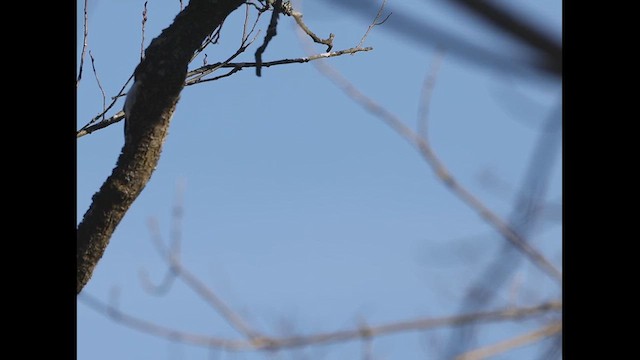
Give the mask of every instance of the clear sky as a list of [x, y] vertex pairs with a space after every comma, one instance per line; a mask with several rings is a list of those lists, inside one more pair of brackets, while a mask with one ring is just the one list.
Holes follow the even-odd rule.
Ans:
[[[182, 188], [184, 213], [181, 229], [181, 261], [252, 325], [268, 334], [307, 334], [423, 317], [438, 317], [458, 314], [467, 289], [499, 254], [505, 240], [439, 181], [415, 149], [382, 121], [359, 107], [308, 63], [265, 68], [259, 79], [251, 68], [224, 79], [184, 88], [160, 160], [151, 180], [118, 227], [107, 250], [83, 293], [117, 304], [122, 311], [180, 330], [227, 338], [242, 339], [203, 301], [178, 280], [167, 296], [157, 297], [146, 292], [141, 283], [141, 271], [158, 283], [167, 268], [154, 250], [148, 227], [149, 218], [157, 221], [166, 241], [172, 229], [172, 206]], [[454, 177], [501, 217], [509, 218], [544, 124], [561, 103], [561, 82], [541, 74], [525, 75], [484, 67], [445, 51], [429, 109], [429, 140]], [[405, 38], [393, 30], [395, 18], [392, 14], [387, 23], [373, 29], [364, 43], [375, 50], [327, 60], [363, 92], [414, 128], [423, 84], [437, 54], [433, 44]], [[163, 340], [122, 326], [78, 301], [77, 341], [78, 359], [331, 359], [361, 359], [361, 343], [353, 342], [278, 354], [218, 352]], [[89, 46], [107, 101], [121, 89], [140, 59], [143, 0], [88, 0]], [[112, 170], [124, 141], [122, 122], [77, 140], [77, 214], [79, 223], [94, 194]], [[511, 41], [497, 35], [441, 0], [389, 0], [388, 6], [447, 29], [500, 54], [520, 54]], [[321, 37], [335, 33], [334, 51], [356, 46], [376, 12], [363, 17], [330, 1], [302, 1], [305, 22]], [[487, 310], [508, 305], [529, 306], [561, 297], [560, 287], [528, 262], [523, 260]], [[561, 157], [556, 150], [544, 201], [550, 205], [529, 237], [536, 248], [540, 249], [557, 267], [561, 267]], [[404, 333], [374, 340], [374, 359], [438, 359], [449, 339], [447, 330]], [[561, 1], [502, 1], [560, 38], [561, 31]], [[77, 95], [78, 129], [102, 110], [103, 101], [87, 55]], [[278, 33], [263, 56], [264, 61], [306, 56], [291, 18], [281, 17]], [[206, 49], [208, 63], [224, 60], [239, 47], [245, 10], [239, 9], [224, 24], [219, 43]], [[149, 0], [144, 47], [173, 21], [181, 2]], [[539, 329], [541, 322], [525, 321], [512, 325], [488, 325], [478, 337], [480, 346]], [[522, 347], [497, 359], [530, 359], [540, 348]], [[253, 61], [253, 52], [261, 43], [268, 16], [263, 16], [259, 38], [238, 61]], [[78, 63], [82, 47], [83, 2], [78, 0]], [[313, 45], [317, 54], [326, 51], [324, 45]], [[122, 109], [122, 101], [107, 116]]]

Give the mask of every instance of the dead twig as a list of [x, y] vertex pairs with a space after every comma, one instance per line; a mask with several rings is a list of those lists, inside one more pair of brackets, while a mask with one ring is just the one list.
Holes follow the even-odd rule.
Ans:
[[[253, 33], [258, 22], [260, 14], [259, 14], [250, 31], [246, 34], [248, 16], [245, 16], [245, 22], [243, 26], [243, 37], [240, 46], [235, 53], [228, 57], [225, 61], [210, 65], [205, 64], [201, 67], [187, 73], [187, 79], [185, 82], [185, 86], [192, 85], [201, 82], [205, 82], [202, 78], [227, 65], [245, 51], [255, 40], [259, 34], [259, 30], [251, 40], [248, 39]], [[212, 81], [224, 77], [229, 76], [238, 70], [232, 71], [222, 76], [211, 79], [207, 79], [206, 81]]]

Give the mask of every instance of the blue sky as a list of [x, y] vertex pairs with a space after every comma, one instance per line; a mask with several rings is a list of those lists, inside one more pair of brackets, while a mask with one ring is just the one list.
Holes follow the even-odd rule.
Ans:
[[[178, 281], [166, 297], [153, 297], [141, 287], [141, 269], [157, 282], [167, 269], [153, 249], [147, 224], [151, 217], [158, 221], [166, 240], [171, 229], [171, 211], [178, 187], [184, 189], [184, 217], [181, 227], [183, 263], [259, 330], [280, 335], [288, 326], [301, 334], [349, 328], [364, 322], [372, 325], [418, 317], [455, 315], [468, 287], [496, 256], [504, 241], [478, 215], [447, 190], [413, 148], [385, 124], [358, 106], [308, 63], [266, 68], [259, 79], [251, 68], [221, 80], [184, 89], [160, 161], [151, 180], [118, 227], [105, 254], [83, 292], [104, 300], [115, 298], [121, 310], [180, 330], [240, 339], [200, 298]], [[445, 52], [431, 101], [428, 133], [434, 149], [453, 175], [497, 214], [508, 218], [540, 133], [539, 129], [559, 104], [562, 84], [546, 76], [520, 76], [482, 67]], [[355, 85], [410, 126], [415, 126], [422, 83], [435, 57], [435, 47], [405, 39], [392, 31], [393, 14], [387, 24], [375, 28], [364, 43], [375, 50], [327, 60]], [[361, 343], [341, 344], [282, 354], [224, 353], [168, 342], [119, 325], [78, 301], [78, 359], [244, 359], [279, 358], [341, 359], [361, 357]], [[101, 84], [108, 96], [116, 95], [139, 61], [143, 1], [89, 0], [89, 45]], [[77, 205], [79, 222], [90, 203], [90, 199], [113, 169], [124, 140], [121, 122], [77, 140]], [[517, 53], [511, 42], [474, 25], [473, 19], [456, 13], [442, 1], [389, 1], [389, 6], [403, 10], [506, 54]], [[328, 2], [303, 2], [306, 24], [322, 37], [335, 33], [334, 50], [356, 46], [369, 22]], [[373, 341], [375, 359], [435, 359], [447, 342], [448, 329], [390, 336]], [[523, 306], [560, 297], [560, 287], [525, 260], [492, 304], [493, 309], [511, 302]], [[77, 96], [78, 129], [102, 110], [102, 98], [87, 57]], [[510, 1], [510, 5], [559, 36], [561, 29], [561, 1]], [[294, 19], [281, 18], [278, 33], [267, 49], [263, 61], [306, 56], [294, 31]], [[535, 228], [530, 239], [558, 268], [561, 264], [561, 224], [557, 216]], [[244, 10], [238, 10], [225, 22], [219, 44], [205, 50], [209, 63], [227, 58], [239, 45]], [[179, 10], [179, 1], [149, 1], [144, 47], [168, 25]], [[489, 325], [478, 340], [483, 345], [537, 329], [541, 323], [526, 321], [512, 325]], [[561, 204], [561, 158], [557, 152], [546, 196], [548, 203]], [[528, 346], [501, 356], [505, 359], [530, 359], [537, 349]], [[82, 1], [78, 1], [78, 61], [82, 50]], [[264, 32], [238, 61], [251, 61]], [[486, 178], [498, 179], [503, 186], [488, 186]], [[326, 47], [314, 44], [318, 54]]]

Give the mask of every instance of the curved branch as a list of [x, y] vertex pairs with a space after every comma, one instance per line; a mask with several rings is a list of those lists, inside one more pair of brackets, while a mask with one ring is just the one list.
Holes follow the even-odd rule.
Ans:
[[168, 133], [168, 128], [186, 78], [188, 64], [193, 54], [212, 31], [221, 24], [228, 15], [245, 2], [241, 0], [192, 0], [187, 7], [176, 16], [173, 23], [151, 42], [145, 52], [145, 57], [135, 70], [135, 80], [138, 84], [138, 95], [127, 120], [129, 128], [122, 151], [112, 172], [92, 199], [92, 203], [77, 228], [77, 294], [81, 291], [89, 280], [97, 263], [104, 253], [113, 232], [129, 208], [147, 184], [158, 162], [164, 141]]

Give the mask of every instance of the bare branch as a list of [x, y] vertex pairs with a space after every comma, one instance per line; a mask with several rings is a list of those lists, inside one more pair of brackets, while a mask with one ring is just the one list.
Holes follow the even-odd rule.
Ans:
[[[120, 111], [108, 119], [104, 119], [104, 115], [113, 107], [120, 97], [125, 96], [124, 90], [129, 83], [133, 78], [133, 73], [122, 87], [116, 96], [112, 97], [112, 101], [107, 108], [97, 115], [85, 125], [77, 132], [77, 138], [81, 137], [120, 121], [124, 118], [124, 112]], [[95, 122], [101, 118], [104, 120], [99, 123], [94, 125]]]
[[[220, 80], [220, 79], [228, 77], [242, 70], [244, 68], [240, 67], [235, 67], [223, 75], [216, 76], [212, 78], [202, 79], [200, 79], [186, 83], [185, 86], [188, 86], [207, 82]], [[228, 67], [226, 66], [221, 66], [224, 67]]]
[[97, 71], [96, 71], [94, 58], [92, 55], [91, 51], [89, 51], [89, 54], [91, 61], [93, 72], [98, 86], [102, 94], [103, 106], [103, 113], [102, 111], [103, 117], [103, 121], [104, 119], [104, 115], [107, 110], [106, 109], [106, 97], [105, 92], [102, 86], [98, 77]]
[[[243, 35], [241, 44], [238, 50], [224, 61], [206, 65], [206, 58], [202, 67], [188, 72], [185, 87], [201, 83], [218, 80], [232, 75], [247, 67], [259, 68], [296, 63], [304, 63], [318, 59], [338, 56], [346, 54], [353, 54], [363, 51], [371, 51], [372, 47], [357, 47], [338, 51], [328, 52], [306, 57], [291, 59], [285, 59], [267, 62], [231, 62], [246, 50], [255, 40], [259, 34], [260, 30], [250, 39], [255, 30], [261, 15], [265, 12], [267, 8], [260, 8], [254, 3], [247, 2], [243, 27]], [[111, 104], [79, 130], [76, 135], [79, 138], [120, 121], [124, 118], [122, 114], [118, 113], [108, 119], [104, 118], [106, 112], [112, 108], [119, 97], [124, 96], [124, 90], [133, 77], [133, 74], [113, 100]], [[191, 57], [190, 63], [210, 44], [218, 37], [222, 23], [206, 39]], [[247, 34], [248, 22], [248, 9], [251, 4], [258, 9], [258, 14], [249, 32]], [[301, 18], [302, 14], [296, 12], [289, 6], [282, 5], [280, 9], [287, 15]], [[230, 68], [231, 70], [224, 74], [207, 79], [203, 78], [221, 68]], [[144, 28], [146, 20], [146, 1], [143, 12], [142, 31], [144, 44]], [[331, 49], [332, 33], [330, 39], [320, 40]], [[313, 34], [307, 27], [305, 31], [306, 26], [301, 28], [309, 35]], [[99, 118], [103, 118], [100, 123], [94, 124]]]
[[233, 350], [238, 350], [249, 349], [246, 341], [238, 340], [228, 340], [180, 331], [173, 329], [151, 322], [129, 315], [110, 305], [106, 304], [98, 299], [86, 293], [82, 293], [77, 297], [80, 301], [97, 312], [113, 320], [138, 331], [163, 338], [173, 341], [189, 344]]
[[[218, 80], [222, 78], [230, 76], [246, 67], [256, 67], [258, 63], [252, 62], [246, 62], [232, 63], [231, 61], [243, 52], [250, 46], [259, 34], [257, 32], [253, 39], [244, 44], [231, 56], [224, 62], [206, 65], [188, 72], [185, 86], [189, 86], [201, 83]], [[77, 138], [87, 135], [118, 122], [124, 118], [124, 113], [120, 111], [108, 119], [105, 119], [97, 124], [93, 124], [102, 117], [109, 110], [114, 106], [116, 101], [121, 97], [125, 96], [124, 90], [133, 77], [132, 74], [119, 93], [113, 99], [112, 103], [102, 112], [96, 116], [88, 123], [77, 132]], [[353, 48], [327, 53], [323, 53], [301, 58], [276, 60], [262, 63], [261, 67], [266, 67], [296, 63], [304, 63], [320, 59], [373, 50], [372, 46], [362, 48]], [[213, 78], [205, 79], [201, 79], [205, 76], [221, 68], [232, 68], [228, 73]], [[252, 35], [253, 29], [248, 34]]]
[[[178, 251], [167, 249], [160, 238], [160, 236], [153, 236], [154, 244], [163, 259], [169, 267], [170, 271], [181, 280], [202, 299], [205, 301], [235, 329], [251, 341], [264, 337], [254, 330], [219, 297], [196, 276], [189, 271], [181, 264]], [[153, 227], [149, 230], [157, 234]], [[154, 223], [149, 224], [154, 226]]]
[[217, 28], [213, 30], [211, 34], [208, 35], [200, 46], [194, 53], [191, 58], [192, 59], [188, 62], [191, 63], [208, 45], [212, 44], [216, 44], [218, 42], [220, 33], [223, 23], [221, 23]]
[[[249, 20], [250, 4], [246, 2], [245, 7], [245, 18], [243, 24], [243, 28], [241, 40], [241, 43], [244, 43], [246, 38], [248, 37], [247, 32], [247, 27]], [[256, 22], [257, 24], [257, 22], [258, 21], [254, 22], [254, 27]], [[260, 14], [259, 12], [258, 16], [258, 18]]]
[[455, 358], [458, 360], [481, 360], [510, 350], [514, 348], [523, 346], [534, 342], [546, 337], [552, 336], [562, 331], [562, 322], [555, 322], [535, 331], [510, 339], [464, 353]]
[[397, 117], [373, 100], [362, 93], [341, 74], [325, 62], [320, 61], [314, 62], [315, 68], [338, 87], [349, 97], [365, 109], [382, 120], [407, 141], [417, 149], [423, 158], [442, 182], [449, 189], [489, 224], [491, 225], [540, 269], [559, 283], [563, 282], [561, 272], [538, 251], [534, 248], [517, 232], [505, 221], [487, 207], [469, 191], [460, 184], [450, 173], [444, 164], [439, 159], [431, 148], [429, 143], [408, 127]]
[[[539, 138], [527, 167], [526, 174], [514, 202], [512, 211], [508, 218], [508, 225], [523, 238], [530, 235], [540, 217], [540, 211], [554, 162], [554, 158], [561, 145], [561, 108], [559, 104], [547, 120], [546, 129], [550, 130], [555, 128], [558, 132], [544, 131], [539, 133]], [[517, 249], [505, 243], [497, 256], [488, 265], [484, 270], [478, 272], [470, 286], [461, 304], [461, 309], [469, 311], [482, 308], [494, 298], [496, 291], [507, 281], [522, 259], [514, 253]], [[468, 350], [463, 346], [476, 330], [471, 326], [452, 333], [449, 342], [447, 357], [451, 357], [461, 351]]]
[[213, 81], [231, 74], [215, 78], [202, 80], [200, 74], [204, 72], [210, 73], [221, 68], [232, 68], [234, 73], [246, 67], [258, 67], [256, 66], [266, 67], [289, 64], [296, 63], [305, 63], [316, 60], [348, 54], [353, 54], [358, 52], [369, 51], [373, 50], [372, 46], [363, 48], [351, 48], [327, 53], [323, 53], [301, 58], [276, 60], [277, 61], [264, 62], [259, 65], [255, 62], [224, 63], [224, 62], [207, 65], [189, 72], [188, 76], [193, 76], [185, 82], [185, 86], [189, 86], [208, 81]]
[[99, 313], [136, 330], [174, 341], [197, 346], [212, 347], [234, 351], [245, 350], [266, 350], [270, 351], [336, 343], [375, 338], [404, 332], [428, 330], [461, 325], [478, 322], [496, 322], [517, 320], [537, 316], [551, 312], [561, 311], [562, 307], [561, 301], [552, 301], [529, 307], [514, 308], [437, 318], [416, 319], [391, 323], [377, 326], [359, 327], [355, 329], [320, 333], [304, 336], [282, 337], [259, 337], [249, 341], [243, 340], [232, 340], [198, 334], [189, 333], [171, 329], [127, 314], [83, 292], [78, 298], [84, 303]]
[[[280, 0], [276, 0], [273, 4], [274, 12], [280, 12], [288, 16], [292, 16], [295, 20], [299, 27], [316, 43], [327, 45], [327, 49], [326, 52], [330, 52], [333, 47], [333, 40], [335, 36], [332, 32], [327, 39], [322, 39], [315, 34], [304, 22], [302, 13], [294, 10], [292, 5], [290, 1], [284, 2], [284, 3]], [[268, 3], [267, 6], [268, 9]]]
[[[185, 82], [185, 86], [192, 85], [200, 82], [204, 82], [205, 80], [200, 80], [205, 76], [217, 70], [227, 64], [245, 51], [255, 40], [259, 34], [259, 30], [256, 34], [250, 41], [249, 38], [254, 31], [259, 18], [259, 16], [255, 21], [249, 33], [244, 36], [239, 47], [236, 52], [226, 59], [225, 61], [211, 65], [205, 65], [195, 70], [187, 72], [187, 79]], [[239, 70], [234, 70], [222, 76], [207, 80], [205, 81], [212, 81], [224, 77], [229, 76]], [[245, 31], [243, 28], [243, 34]]]
[[327, 46], [326, 52], [330, 52], [333, 47], [333, 40], [335, 36], [332, 32], [327, 39], [321, 39], [306, 26], [302, 19], [303, 18], [303, 14], [299, 12], [293, 11], [289, 15], [293, 16], [296, 22], [303, 31], [316, 43], [323, 44]]
[[[87, 124], [87, 125], [77, 132], [77, 138], [79, 138], [92, 133], [93, 132], [107, 127], [124, 119], [124, 111], [120, 111], [108, 119], [103, 120], [96, 124], [92, 125]], [[100, 113], [104, 115], [104, 112]]]

